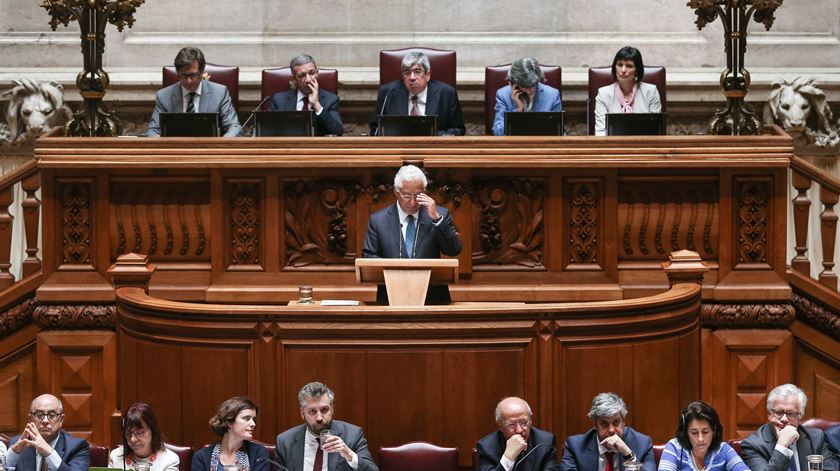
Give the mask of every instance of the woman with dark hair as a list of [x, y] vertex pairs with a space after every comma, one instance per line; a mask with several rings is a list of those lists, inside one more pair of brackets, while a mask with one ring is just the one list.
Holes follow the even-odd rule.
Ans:
[[123, 417], [122, 423], [123, 444], [112, 451], [109, 457], [109, 468], [121, 468], [125, 470], [148, 467], [149, 471], [177, 471], [180, 462], [177, 454], [165, 448], [164, 438], [160, 430], [158, 421], [154, 412], [148, 404], [140, 402], [130, 406]]
[[606, 136], [606, 113], [661, 113], [660, 97], [656, 86], [642, 81], [644, 74], [644, 66], [641, 53], [638, 49], [629, 46], [625, 46], [617, 52], [614, 58], [611, 71], [615, 83], [599, 88], [595, 101], [595, 135]]
[[225, 466], [236, 466], [241, 471], [269, 471], [268, 452], [265, 447], [253, 441], [258, 408], [248, 397], [232, 397], [221, 404], [217, 412], [209, 421], [210, 426], [216, 434], [220, 436], [221, 440], [196, 452], [193, 457], [191, 465], [191, 471], [222, 471]]
[[689, 404], [681, 414], [680, 422], [676, 431], [676, 436], [667, 443], [660, 460], [658, 470], [663, 471], [750, 471], [734, 449], [727, 443], [722, 440], [723, 434], [723, 428], [716, 411], [708, 403], [701, 401], [696, 401]]

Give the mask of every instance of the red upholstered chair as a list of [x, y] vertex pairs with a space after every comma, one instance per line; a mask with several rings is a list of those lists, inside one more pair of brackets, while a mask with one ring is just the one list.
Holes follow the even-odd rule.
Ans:
[[[210, 75], [209, 81], [225, 85], [228, 89], [234, 108], [238, 110], [239, 84], [239, 66], [230, 66], [218, 65], [207, 63], [205, 67], [205, 73]], [[163, 87], [175, 84], [178, 80], [177, 72], [174, 66], [165, 66], [162, 71], [163, 77]]]
[[401, 65], [402, 59], [407, 53], [416, 51], [424, 53], [429, 59], [431, 70], [431, 79], [445, 83], [456, 88], [456, 52], [452, 50], [441, 50], [428, 48], [415, 47], [393, 50], [381, 50], [379, 63], [380, 73], [380, 86], [382, 85], [402, 78]]
[[191, 471], [191, 464], [193, 453], [193, 449], [190, 447], [185, 447], [176, 445], [169, 443], [165, 443], [165, 447], [169, 450], [175, 453], [179, 458], [179, 471]]
[[664, 444], [657, 444], [653, 445], [653, 450], [656, 467], [658, 468], [661, 457], [666, 445]]
[[[491, 135], [493, 122], [495, 115], [495, 96], [498, 89], [508, 85], [507, 76], [511, 64], [505, 64], [503, 65], [489, 66], [485, 68], [485, 131], [487, 135]], [[545, 65], [540, 65], [546, 79], [545, 83], [561, 91], [562, 79], [561, 66]]]
[[726, 442], [739, 454], [737, 455], [741, 456], [743, 458], [741, 445], [742, 439], [733, 439]]
[[[589, 132], [590, 135], [594, 135], [595, 125], [595, 100], [599, 88], [610, 84], [614, 82], [611, 72], [611, 66], [605, 67], [595, 67], [589, 69], [588, 84], [588, 112], [587, 117]], [[644, 76], [642, 81], [656, 86], [658, 90], [663, 113], [667, 112], [666, 81], [666, 71], [664, 67], [658, 66], [646, 66], [644, 68]]]
[[[289, 83], [292, 79], [291, 69], [288, 67], [272, 68], [262, 70], [261, 87], [261, 97], [264, 98], [272, 95], [275, 93], [287, 91], [291, 88]], [[319, 68], [318, 81], [319, 87], [338, 95], [338, 71], [334, 69]], [[264, 109], [268, 108], [269, 103], [265, 103], [263, 107]]]
[[413, 442], [396, 447], [380, 447], [380, 454], [379, 467], [381, 471], [426, 471], [430, 470], [441, 471], [456, 471], [458, 467], [458, 449], [441, 447], [424, 442]]
[[836, 425], [840, 424], [840, 421], [834, 421], [826, 419], [814, 417], [814, 418], [809, 419], [801, 424], [803, 427], [816, 428], [824, 431], [829, 428]]
[[89, 442], [90, 467], [107, 467], [109, 459], [109, 450], [107, 447], [95, 444]]
[[8, 448], [10, 441], [10, 437], [9, 436], [2, 433], [0, 433], [0, 442], [3, 442]]

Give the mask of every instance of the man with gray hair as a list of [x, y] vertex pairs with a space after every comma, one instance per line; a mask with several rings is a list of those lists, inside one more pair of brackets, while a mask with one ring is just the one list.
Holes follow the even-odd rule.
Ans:
[[391, 82], [380, 87], [372, 121], [370, 123], [371, 135], [378, 135], [378, 116], [387, 115], [436, 116], [438, 135], [465, 135], [465, 130], [461, 107], [456, 90], [447, 84], [432, 79], [429, 58], [423, 52], [410, 52], [403, 57], [401, 64], [402, 79]]
[[303, 386], [298, 395], [301, 415], [305, 422], [278, 435], [276, 439], [276, 460], [291, 471], [330, 471], [343, 470], [378, 471], [368, 449], [367, 442], [361, 428], [343, 421], [333, 420], [335, 394], [329, 387], [319, 382], [312, 382]]
[[588, 415], [594, 426], [586, 433], [568, 437], [565, 443], [561, 466], [563, 471], [623, 471], [625, 462], [634, 461], [641, 463], [643, 471], [656, 471], [651, 438], [625, 425], [625, 418], [628, 412], [625, 403], [621, 397], [611, 392], [597, 394], [593, 399]]
[[18, 471], [87, 471], [90, 466], [89, 446], [88, 442], [72, 437], [62, 429], [64, 417], [63, 406], [58, 398], [50, 394], [43, 394], [33, 400], [30, 407], [29, 420], [21, 434], [11, 438], [9, 447], [6, 453], [6, 468], [14, 468]]
[[[421, 168], [411, 165], [405, 165], [397, 173], [394, 180], [394, 191], [397, 202], [373, 214], [369, 218], [362, 255], [366, 258], [440, 258], [441, 253], [454, 257], [462, 251], [462, 243], [449, 213], [445, 208], [437, 206], [435, 200], [426, 193], [427, 179]], [[451, 301], [447, 285], [430, 285], [427, 293], [426, 304], [447, 304]], [[379, 286], [377, 293], [377, 304], [388, 304], [387, 293], [384, 286]]]
[[532, 57], [524, 57], [514, 61], [511, 65], [507, 77], [509, 84], [497, 90], [496, 94], [495, 115], [492, 131], [494, 135], [500, 136], [505, 134], [504, 124], [506, 112], [562, 112], [562, 106], [559, 90], [544, 83], [545, 77], [538, 61]]
[[479, 471], [541, 471], [558, 470], [556, 439], [552, 433], [544, 431], [532, 426], [532, 410], [526, 401], [518, 397], [506, 397], [499, 402], [495, 410], [495, 419], [499, 429], [481, 438], [477, 443], [475, 448], [479, 456]]
[[829, 450], [822, 430], [802, 427], [801, 424], [807, 404], [807, 397], [801, 389], [792, 384], [783, 384], [771, 390], [767, 397], [768, 422], [741, 442], [742, 457], [747, 466], [753, 471], [809, 471], [807, 455], [823, 455], [825, 469], [836, 469], [836, 465]]
[[313, 58], [307, 54], [298, 54], [289, 62], [292, 75], [291, 90], [275, 93], [272, 97], [269, 111], [314, 111], [314, 134], [318, 136], [329, 135], [342, 135], [343, 127], [339, 111], [339, 100], [337, 95], [329, 91], [320, 89], [318, 81], [318, 75], [319, 71]]

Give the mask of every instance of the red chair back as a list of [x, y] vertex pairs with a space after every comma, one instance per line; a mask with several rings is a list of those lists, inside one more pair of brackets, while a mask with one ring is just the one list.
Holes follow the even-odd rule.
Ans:
[[380, 454], [379, 467], [381, 471], [426, 471], [430, 470], [441, 471], [458, 471], [458, 449], [441, 447], [424, 442], [413, 442], [395, 447], [380, 447]]
[[[599, 88], [610, 84], [614, 82], [610, 66], [604, 67], [595, 67], [589, 69], [588, 83], [588, 112], [589, 134], [593, 136], [595, 128], [595, 101]], [[644, 68], [644, 76], [642, 81], [656, 86], [658, 90], [663, 113], [667, 112], [666, 79], [666, 71], [664, 67], [658, 66], [646, 66]]]
[[[238, 110], [239, 86], [239, 66], [226, 66], [207, 63], [205, 67], [205, 72], [210, 76], [209, 80], [227, 86], [234, 108]], [[162, 80], [164, 87], [174, 84], [179, 80], [175, 66], [164, 66], [162, 72], [163, 79]]]
[[[507, 77], [511, 64], [505, 64], [503, 65], [489, 66], [485, 68], [485, 131], [487, 135], [491, 135], [493, 122], [495, 115], [495, 97], [498, 90], [508, 84]], [[540, 65], [541, 69], [545, 75], [546, 81], [545, 83], [561, 91], [562, 79], [561, 66], [545, 65]]]
[[89, 447], [90, 467], [107, 467], [109, 460], [109, 451], [107, 447], [99, 445], [89, 442]]
[[430, 63], [431, 73], [431, 79], [445, 83], [456, 89], [456, 52], [453, 50], [442, 50], [418, 47], [391, 50], [381, 50], [379, 63], [380, 73], [380, 86], [393, 81], [402, 79], [401, 63], [404, 56], [410, 52], [423, 52], [428, 58]]
[[10, 441], [10, 437], [9, 436], [2, 433], [0, 433], [0, 442], [3, 442], [6, 446], [8, 448]]
[[[261, 85], [261, 97], [264, 98], [279, 92], [284, 92], [291, 89], [290, 84], [292, 78], [291, 69], [288, 67], [272, 68], [262, 70]], [[335, 69], [329, 69], [319, 68], [318, 81], [319, 87], [338, 95], [338, 71]], [[263, 107], [267, 108], [268, 102]]]
[[480, 458], [476, 448], [472, 448], [472, 458], [473, 470], [476, 471], [481, 471], [479, 470], [480, 462]]
[[739, 454], [737, 455], [741, 456], [743, 458], [741, 445], [742, 439], [733, 439], [726, 442]]
[[661, 457], [666, 445], [664, 444], [655, 444], [657, 445], [653, 445], [653, 450], [656, 467], [658, 468]]
[[165, 443], [165, 447], [169, 450], [175, 453], [179, 458], [179, 471], [191, 471], [191, 464], [193, 453], [193, 449], [190, 447], [185, 447], [176, 445], [169, 443]]
[[815, 417], [805, 421], [801, 424], [803, 427], [816, 428], [824, 431], [836, 425], [840, 425], [840, 421], [834, 421], [822, 418]]

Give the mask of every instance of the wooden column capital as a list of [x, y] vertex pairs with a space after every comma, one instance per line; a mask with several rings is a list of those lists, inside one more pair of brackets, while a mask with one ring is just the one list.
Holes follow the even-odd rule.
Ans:
[[680, 283], [693, 283], [702, 284], [704, 272], [709, 271], [708, 265], [703, 261], [697, 252], [689, 250], [681, 250], [670, 253], [668, 262], [662, 262], [661, 265], [666, 273], [669, 281], [670, 286]]
[[141, 287], [147, 291], [150, 278], [156, 269], [155, 265], [149, 263], [149, 257], [145, 254], [129, 253], [118, 256], [116, 262], [109, 268], [107, 272], [115, 289], [123, 287]]

